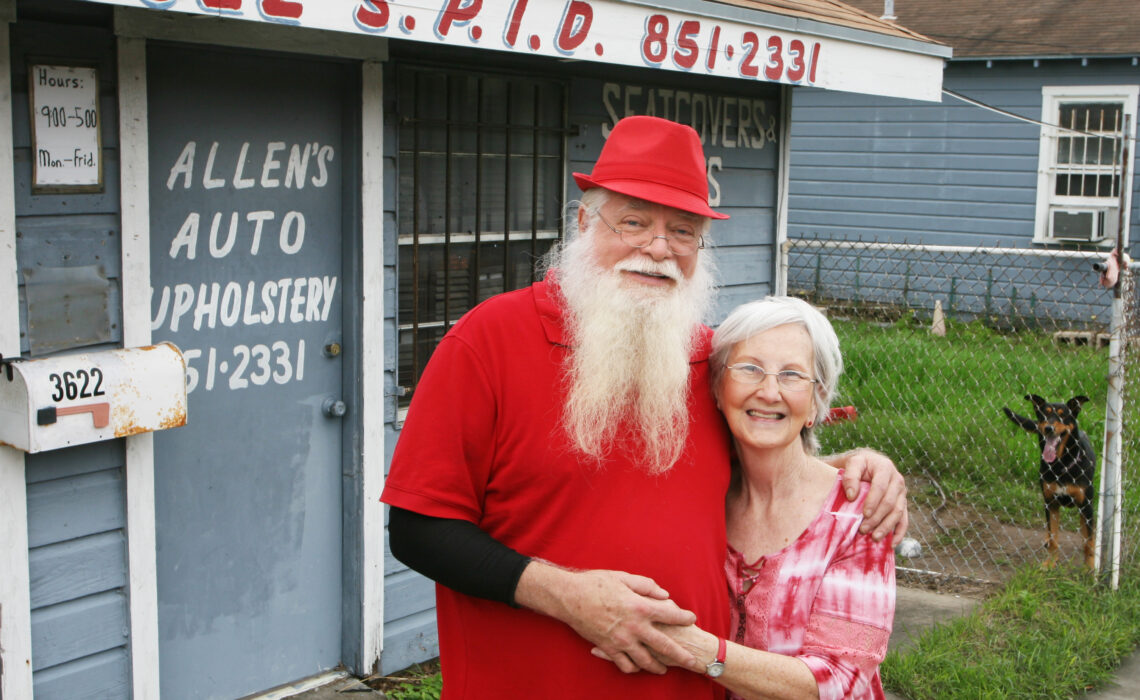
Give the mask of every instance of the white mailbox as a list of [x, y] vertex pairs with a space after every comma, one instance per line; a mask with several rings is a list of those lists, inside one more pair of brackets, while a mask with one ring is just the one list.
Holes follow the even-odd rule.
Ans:
[[0, 443], [32, 453], [182, 426], [186, 423], [186, 366], [181, 351], [170, 342], [152, 346], [85, 353], [31, 360], [6, 360], [0, 368]]

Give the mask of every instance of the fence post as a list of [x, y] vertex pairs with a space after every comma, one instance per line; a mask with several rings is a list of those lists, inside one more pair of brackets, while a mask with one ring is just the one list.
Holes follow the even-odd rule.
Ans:
[[907, 258], [903, 290], [903, 305], [908, 309], [910, 308], [909, 297], [911, 262]]
[[993, 272], [992, 267], [987, 270], [987, 280], [985, 296], [985, 316], [987, 323], [992, 318], [992, 300]]
[[783, 296], [788, 294], [788, 279], [789, 261], [791, 250], [794, 242], [790, 239], [786, 239], [779, 247], [780, 253], [777, 266], [777, 273], [774, 294]]
[[815, 261], [814, 287], [813, 291], [815, 296], [815, 300], [817, 304], [820, 297], [821, 267], [821, 254], [817, 254]]
[[1098, 511], [1099, 515], [1096, 536], [1097, 547], [1094, 568], [1100, 572], [1101, 581], [1108, 583], [1113, 590], [1118, 589], [1121, 558], [1122, 504], [1122, 483], [1121, 468], [1122, 446], [1121, 435], [1123, 412], [1123, 391], [1124, 369], [1122, 359], [1122, 346], [1125, 328], [1125, 300], [1119, 289], [1130, 288], [1127, 284], [1131, 275], [1126, 266], [1122, 271], [1117, 290], [1112, 301], [1112, 316], [1110, 330], [1108, 383], [1103, 450], [1103, 463], [1099, 493]]

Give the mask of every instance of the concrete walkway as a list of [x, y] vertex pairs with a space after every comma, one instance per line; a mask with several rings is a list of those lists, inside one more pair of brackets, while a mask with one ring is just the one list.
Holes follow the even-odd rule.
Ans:
[[1140, 697], [1140, 649], [1133, 651], [1132, 655], [1125, 660], [1116, 672], [1114, 680], [1102, 689], [1081, 696], [1082, 700], [1135, 700]]
[[[900, 587], [897, 591], [896, 613], [889, 648], [893, 650], [911, 644], [926, 629], [933, 625], [970, 612], [979, 603], [976, 599], [934, 593], [926, 590]], [[261, 697], [267, 700], [288, 697], [292, 700], [381, 700], [386, 697], [380, 692], [370, 690], [355, 678], [346, 677], [322, 687], [296, 695], [281, 692]], [[1117, 670], [1115, 681], [1099, 691], [1082, 696], [1081, 700], [1140, 700], [1140, 649]], [[901, 696], [886, 693], [888, 700], [907, 700]]]
[[[928, 628], [940, 622], [947, 621], [959, 616], [967, 614], [978, 604], [979, 600], [952, 595], [944, 595], [921, 589], [898, 587], [896, 594], [896, 611], [888, 649], [893, 650], [910, 645]], [[901, 696], [886, 692], [886, 700], [906, 700]]]

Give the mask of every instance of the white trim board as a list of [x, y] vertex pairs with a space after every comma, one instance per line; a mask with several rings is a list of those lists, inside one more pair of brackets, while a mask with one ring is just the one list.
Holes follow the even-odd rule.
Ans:
[[362, 367], [362, 511], [361, 650], [362, 673], [379, 671], [384, 632], [384, 513], [379, 498], [383, 486], [385, 465], [384, 404], [385, 361], [383, 284], [384, 274], [384, 186], [383, 101], [382, 66], [374, 61], [362, 64], [361, 223], [362, 278], [361, 301]]
[[388, 52], [386, 37], [360, 36], [324, 30], [246, 21], [221, 17], [189, 15], [171, 12], [157, 12], [149, 9], [116, 7], [114, 17], [116, 35], [220, 46], [281, 51], [305, 54], [365, 60], [386, 60]]
[[794, 88], [781, 86], [780, 96], [781, 104], [781, 119], [777, 187], [776, 238], [774, 246], [774, 265], [772, 294], [787, 295], [787, 266], [788, 254], [786, 246], [788, 229], [791, 145], [790, 133], [793, 105]]
[[[123, 344], [126, 348], [151, 344], [150, 313], [150, 263], [146, 62], [146, 40], [120, 37], [118, 41], [118, 62], [122, 251]], [[156, 700], [159, 696], [159, 648], [155, 526], [153, 433], [146, 433], [126, 438], [126, 512], [132, 697], [138, 700]]]
[[[31, 698], [33, 691], [31, 652], [30, 592], [25, 463], [23, 452], [7, 447], [0, 447], [0, 573], [0, 645], [0, 698]], [[15, 20], [15, 0], [0, 0], [0, 142], [0, 161], [9, 165], [0, 169], [0, 352], [9, 357], [20, 356], [18, 288], [16, 249], [14, 172], [10, 164], [14, 162], [10, 50], [10, 23]]]

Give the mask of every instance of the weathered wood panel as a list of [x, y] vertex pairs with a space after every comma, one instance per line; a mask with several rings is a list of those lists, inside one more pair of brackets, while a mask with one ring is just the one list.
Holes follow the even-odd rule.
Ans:
[[126, 563], [126, 544], [121, 531], [116, 530], [35, 548], [29, 552], [29, 561], [32, 609], [36, 609], [73, 599], [123, 587], [127, 584]]
[[123, 473], [121, 469], [110, 469], [68, 478], [28, 484], [27, 491], [29, 543], [31, 548], [106, 531], [121, 529], [125, 524]]
[[105, 651], [124, 646], [127, 642], [128, 630], [124, 622], [127, 616], [125, 596], [120, 592], [106, 592], [99, 594], [58, 604], [32, 612], [33, 631], [32, 636], [33, 670], [38, 671]]
[[45, 669], [36, 674], [34, 682], [35, 700], [97, 700], [126, 699], [131, 697], [129, 656], [125, 647], [120, 647], [79, 659], [68, 664]]

